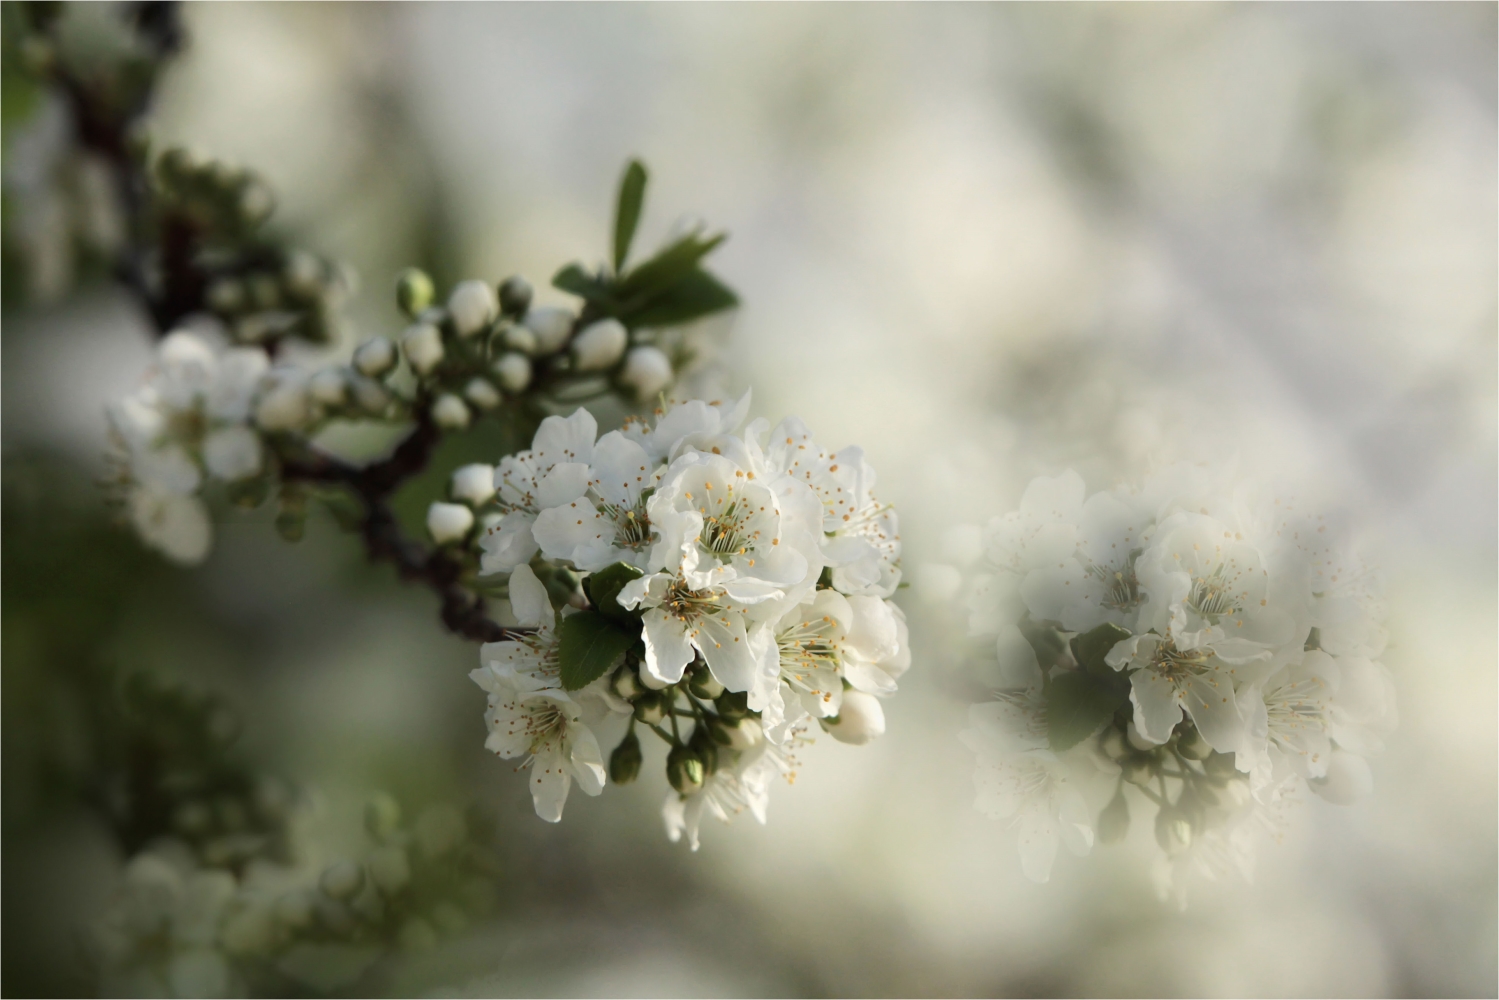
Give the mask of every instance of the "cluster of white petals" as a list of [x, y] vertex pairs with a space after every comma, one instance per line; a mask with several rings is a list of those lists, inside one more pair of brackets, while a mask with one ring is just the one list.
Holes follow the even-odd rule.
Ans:
[[[1383, 611], [1372, 572], [1354, 556], [1346, 530], [1290, 500], [1232, 484], [1219, 469], [1179, 464], [1148, 478], [1140, 488], [1117, 488], [1088, 496], [1075, 472], [1032, 481], [1017, 511], [995, 518], [984, 529], [956, 528], [948, 550], [967, 554], [961, 565], [924, 566], [923, 587], [933, 599], [962, 599], [971, 635], [995, 638], [1003, 687], [995, 702], [975, 706], [963, 740], [979, 755], [979, 809], [1018, 826], [1023, 868], [1032, 879], [1046, 881], [1059, 841], [1080, 854], [1129, 825], [1124, 786], [1137, 785], [1158, 807], [1156, 838], [1163, 850], [1161, 886], [1181, 897], [1187, 872], [1217, 877], [1233, 870], [1248, 874], [1253, 832], [1279, 824], [1279, 812], [1302, 785], [1334, 803], [1351, 802], [1373, 788], [1368, 763], [1396, 722], [1393, 680], [1378, 659], [1384, 647]], [[1099, 776], [1120, 776], [1114, 798], [1094, 824], [1081, 793], [1100, 784]]]
[[[587, 709], [591, 698], [604, 716], [625, 714], [664, 735], [685, 757], [667, 766], [675, 789], [665, 809], [673, 840], [685, 831], [695, 848], [698, 820], [704, 813], [726, 819], [747, 808], [763, 822], [769, 779], [793, 772], [791, 750], [814, 719], [841, 742], [864, 743], [884, 732], [883, 699], [911, 663], [903, 614], [889, 599], [900, 582], [900, 544], [894, 511], [873, 497], [874, 474], [857, 447], [831, 453], [816, 444], [800, 420], [754, 421], [738, 433], [749, 406], [748, 394], [733, 402], [686, 401], [601, 436], [587, 410], [544, 419], [530, 449], [503, 459], [493, 471], [493, 492], [455, 482], [454, 491], [472, 497], [489, 527], [480, 540], [483, 573], [508, 574], [516, 621], [534, 632], [485, 647], [483, 670], [474, 675], [490, 693], [491, 750], [531, 760], [538, 815], [556, 820], [571, 779], [597, 795], [605, 773]], [[582, 581], [607, 569], [626, 576], [605, 613], [629, 621], [636, 643], [617, 669], [575, 691], [563, 691], [556, 633], [572, 614], [599, 612], [584, 599], [557, 597], [562, 613], [555, 627], [547, 597], [531, 566]], [[682, 736], [679, 718], [692, 719], [696, 750]]]

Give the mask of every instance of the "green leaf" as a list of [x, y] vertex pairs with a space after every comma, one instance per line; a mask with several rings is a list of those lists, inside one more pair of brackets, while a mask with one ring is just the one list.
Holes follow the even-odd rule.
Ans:
[[563, 687], [570, 691], [582, 688], [604, 674], [641, 636], [638, 624], [632, 629], [600, 614], [592, 612], [581, 612], [562, 619], [558, 629], [558, 656]]
[[620, 299], [627, 302], [634, 300], [643, 301], [673, 285], [697, 267], [700, 261], [726, 239], [726, 235], [721, 234], [705, 239], [697, 233], [692, 233], [669, 245], [655, 256], [635, 268], [618, 282], [615, 289]]
[[1038, 664], [1044, 673], [1056, 664], [1060, 655], [1066, 647], [1066, 641], [1058, 630], [1050, 626], [1041, 624], [1026, 614], [1017, 623], [1017, 628], [1032, 647], [1036, 655]]
[[639, 160], [631, 159], [621, 180], [617, 202], [614, 235], [614, 264], [616, 272], [622, 270], [641, 215], [647, 180], [647, 172]]
[[589, 274], [581, 265], [574, 263], [565, 266], [554, 275], [552, 282], [554, 287], [592, 302], [611, 306], [614, 300], [609, 286], [594, 275]]
[[1104, 623], [1085, 633], [1080, 633], [1073, 637], [1070, 644], [1073, 655], [1079, 665], [1090, 673], [1102, 677], [1115, 677], [1120, 673], [1108, 666], [1104, 659], [1117, 643], [1131, 637], [1131, 631], [1113, 623]]
[[642, 570], [623, 562], [618, 562], [592, 574], [583, 581], [583, 587], [595, 611], [611, 619], [637, 628], [643, 613], [639, 610], [629, 610], [618, 604], [618, 595], [627, 584], [643, 575]]
[[1059, 752], [1071, 748], [1090, 735], [1111, 719], [1117, 708], [1128, 699], [1127, 688], [1122, 699], [1118, 689], [1082, 671], [1070, 671], [1053, 678], [1047, 690], [1047, 713], [1049, 740], [1052, 749]]
[[739, 300], [735, 293], [702, 268], [694, 268], [661, 294], [652, 297], [639, 307], [622, 313], [621, 319], [634, 328], [668, 326], [685, 323], [738, 305]]

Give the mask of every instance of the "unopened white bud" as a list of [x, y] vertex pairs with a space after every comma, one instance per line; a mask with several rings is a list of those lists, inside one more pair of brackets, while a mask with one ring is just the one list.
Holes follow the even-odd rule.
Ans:
[[464, 396], [472, 405], [482, 410], [489, 410], [494, 408], [502, 402], [502, 398], [499, 392], [492, 383], [483, 378], [475, 377], [468, 382], [464, 389]]
[[1340, 750], [1334, 750], [1328, 758], [1326, 776], [1308, 782], [1313, 790], [1325, 800], [1338, 805], [1347, 805], [1355, 803], [1371, 794], [1373, 790], [1373, 777], [1367, 762], [1363, 757]]
[[639, 673], [638, 678], [641, 684], [648, 689], [653, 690], [662, 690], [670, 685], [669, 682], [659, 679], [651, 674], [649, 670], [642, 669]]
[[660, 349], [649, 345], [642, 345], [631, 349], [627, 354], [623, 370], [620, 374], [620, 382], [632, 390], [638, 399], [651, 399], [672, 383], [674, 375], [670, 360]]
[[353, 366], [359, 373], [372, 378], [379, 378], [393, 368], [397, 360], [394, 346], [388, 338], [377, 336], [363, 342], [353, 355]]
[[610, 318], [593, 323], [581, 331], [574, 340], [572, 347], [577, 369], [581, 371], [594, 371], [612, 367], [623, 355], [628, 344], [628, 330], [617, 320]]
[[537, 341], [536, 353], [542, 355], [555, 353], [565, 344], [572, 328], [573, 318], [571, 313], [563, 309], [551, 307], [542, 307], [529, 309], [523, 322], [525, 326], [535, 333]]
[[885, 730], [885, 717], [879, 700], [872, 695], [856, 690], [844, 691], [839, 714], [832, 718], [820, 720], [823, 728], [841, 742], [853, 745], [863, 745], [882, 735]]
[[295, 250], [284, 264], [283, 273], [288, 287], [301, 296], [309, 298], [317, 294], [320, 290], [323, 268], [321, 262], [310, 253], [304, 250]]
[[[751, 718], [746, 717], [725, 727], [729, 740], [729, 744], [732, 749], [741, 751], [746, 750], [757, 745], [763, 739], [763, 730], [759, 722]], [[883, 716], [881, 716], [881, 731], [883, 731]]]
[[432, 408], [432, 418], [439, 426], [449, 429], [463, 429], [470, 423], [471, 415], [469, 408], [458, 395], [444, 392], [435, 402]]
[[302, 428], [310, 418], [310, 400], [306, 383], [300, 373], [288, 372], [280, 375], [273, 373], [267, 387], [262, 393], [256, 405], [255, 418], [258, 425], [267, 431], [293, 431]]
[[452, 475], [450, 493], [456, 499], [477, 507], [487, 502], [495, 492], [495, 470], [493, 466], [481, 463], [476, 463], [459, 467]]
[[434, 325], [423, 322], [407, 328], [401, 336], [401, 346], [411, 367], [419, 374], [428, 374], [442, 361], [444, 354], [440, 330]]
[[1159, 745], [1149, 740], [1138, 731], [1133, 721], [1130, 721], [1127, 726], [1126, 737], [1130, 746], [1137, 750], [1144, 751], [1150, 750]]
[[317, 371], [309, 380], [309, 389], [313, 399], [327, 407], [337, 407], [343, 405], [347, 397], [347, 383], [343, 371], [334, 368]]
[[493, 370], [499, 381], [501, 386], [506, 392], [515, 393], [523, 392], [529, 385], [532, 377], [532, 367], [528, 358], [520, 353], [508, 352], [500, 357], [494, 365]]
[[473, 512], [468, 506], [461, 504], [434, 502], [429, 507], [426, 520], [426, 526], [433, 539], [441, 545], [460, 540], [468, 533], [474, 522]]
[[528, 355], [533, 355], [537, 353], [539, 344], [537, 336], [531, 329], [523, 325], [514, 324], [506, 328], [503, 338], [505, 346], [510, 349]]
[[447, 305], [448, 312], [454, 325], [455, 332], [461, 337], [471, 336], [483, 329], [496, 317], [498, 304], [494, 289], [488, 283], [478, 280], [467, 280], [458, 284], [451, 293]]
[[382, 384], [372, 379], [356, 374], [350, 380], [354, 398], [360, 409], [369, 414], [378, 416], [385, 412], [391, 401], [391, 394]]

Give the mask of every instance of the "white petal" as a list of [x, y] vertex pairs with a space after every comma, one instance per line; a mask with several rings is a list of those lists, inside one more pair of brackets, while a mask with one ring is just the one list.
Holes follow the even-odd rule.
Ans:
[[509, 597], [514, 615], [519, 625], [527, 627], [535, 627], [554, 624], [554, 613], [547, 592], [529, 565], [522, 564], [511, 573], [509, 584]]

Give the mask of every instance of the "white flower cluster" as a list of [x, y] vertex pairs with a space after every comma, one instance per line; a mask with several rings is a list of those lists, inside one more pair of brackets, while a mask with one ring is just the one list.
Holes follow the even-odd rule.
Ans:
[[155, 363], [135, 393], [112, 405], [108, 411], [115, 476], [131, 519], [144, 540], [184, 564], [200, 561], [210, 548], [212, 531], [208, 511], [198, 494], [210, 478], [232, 483], [260, 475], [265, 461], [261, 438], [253, 423], [257, 399], [270, 370], [269, 359], [262, 348], [229, 346], [213, 333], [183, 329], [168, 334], [158, 345]]
[[[559, 821], [571, 781], [596, 796], [607, 780], [633, 781], [642, 760], [635, 727], [651, 729], [669, 744], [666, 821], [673, 840], [686, 833], [694, 848], [703, 812], [726, 820], [746, 807], [763, 822], [768, 784], [794, 767], [790, 752], [813, 719], [844, 743], [864, 743], [884, 732], [881, 698], [892, 693], [910, 661], [904, 617], [889, 599], [900, 581], [900, 544], [894, 511], [873, 496], [874, 475], [857, 447], [828, 453], [794, 417], [773, 429], [761, 419], [735, 434], [748, 409], [749, 395], [732, 404], [690, 401], [601, 437], [587, 410], [544, 420], [530, 449], [503, 460], [496, 469], [466, 467], [455, 476], [453, 494], [488, 517], [481, 564], [485, 573], [510, 573], [509, 594], [516, 620], [529, 634], [484, 646], [474, 679], [489, 692], [489, 749], [530, 763], [536, 811], [546, 820]], [[608, 728], [618, 742], [607, 768], [598, 742]], [[464, 518], [435, 504], [430, 526]]]
[[[1373, 788], [1367, 758], [1396, 724], [1393, 681], [1379, 660], [1386, 638], [1371, 571], [1352, 554], [1342, 530], [1289, 500], [1230, 486], [1217, 470], [1183, 465], [1169, 468], [1135, 489], [1116, 488], [1084, 498], [1083, 481], [1073, 472], [1032, 482], [1017, 511], [994, 519], [984, 530], [960, 529], [953, 548], [972, 553], [968, 566], [929, 566], [922, 586], [938, 599], [964, 594], [972, 635], [996, 636], [1005, 685], [995, 701], [973, 706], [963, 741], [978, 754], [978, 807], [1019, 827], [1022, 867], [1032, 880], [1047, 880], [1059, 840], [1078, 854], [1127, 832], [1129, 813], [1126, 785], [1157, 807], [1158, 884], [1181, 899], [1190, 873], [1216, 878], [1235, 868], [1248, 876], [1254, 832], [1276, 823], [1278, 811], [1302, 783], [1333, 803], [1349, 803]], [[1103, 777], [1119, 775], [1113, 796], [1094, 822], [1085, 795]]]

